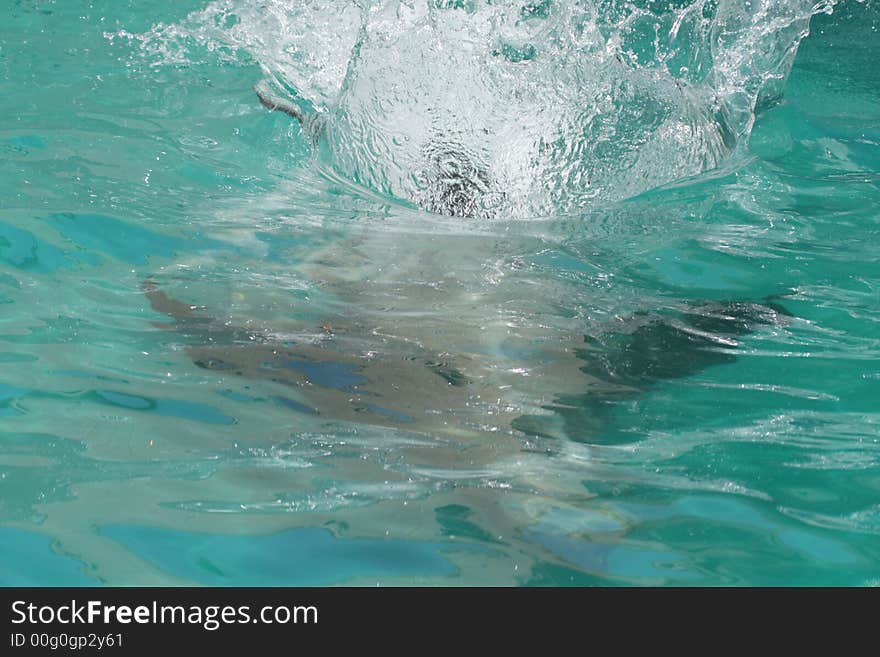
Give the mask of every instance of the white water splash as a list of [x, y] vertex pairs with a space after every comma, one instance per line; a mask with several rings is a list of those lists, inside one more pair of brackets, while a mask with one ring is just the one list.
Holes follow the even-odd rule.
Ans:
[[245, 53], [258, 63], [278, 91], [318, 118], [316, 136], [321, 160], [340, 174], [370, 188], [442, 214], [514, 218], [576, 213], [597, 202], [619, 200], [716, 167], [746, 142], [758, 107], [780, 95], [800, 42], [807, 35], [812, 14], [832, 10], [835, 0], [734, 0], [661, 1], [591, 0], [572, 2], [552, 0], [319, 0], [291, 3], [280, 0], [217, 0], [177, 25], [158, 25], [140, 39], [145, 50], [175, 55], [203, 48], [227, 54]]

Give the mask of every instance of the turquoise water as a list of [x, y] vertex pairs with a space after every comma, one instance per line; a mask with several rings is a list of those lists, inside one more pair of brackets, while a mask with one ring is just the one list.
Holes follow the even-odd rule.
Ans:
[[[813, 3], [762, 3], [771, 18], [798, 9], [801, 22], [767, 23], [775, 41], [740, 41], [723, 3], [596, 3], [560, 47], [564, 3], [526, 3], [488, 28], [482, 3], [431, 3], [435, 33], [398, 8], [386, 16], [349, 68], [332, 60], [350, 26], [345, 2], [311, 3], [308, 16], [282, 2], [0, 1], [0, 430], [0, 583], [11, 585], [465, 585], [874, 585], [880, 582], [880, 92], [880, 5], [847, 0], [811, 16]], [[322, 120], [306, 125], [260, 106], [252, 87], [263, 79], [277, 97]], [[478, 68], [467, 68], [483, 39], [493, 44]]]

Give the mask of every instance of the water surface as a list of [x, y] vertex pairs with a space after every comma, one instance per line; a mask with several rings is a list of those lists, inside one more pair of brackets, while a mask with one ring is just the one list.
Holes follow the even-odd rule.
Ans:
[[[510, 2], [351, 3], [70, 1], [5, 0], [0, 43], [0, 558], [0, 582], [10, 585], [146, 584], [263, 585], [401, 584], [578, 585], [865, 585], [880, 582], [880, 288], [880, 149], [879, 8], [871, 1], [738, 3]], [[306, 125], [261, 107], [252, 89], [258, 83], [311, 118]]]

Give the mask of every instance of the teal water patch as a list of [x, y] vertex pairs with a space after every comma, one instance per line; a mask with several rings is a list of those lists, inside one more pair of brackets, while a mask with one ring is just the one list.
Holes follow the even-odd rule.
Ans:
[[309, 415], [316, 415], [318, 411], [302, 403], [287, 397], [279, 396], [275, 396], [271, 398], [277, 403], [285, 407], [300, 413], [303, 413]]
[[0, 156], [13, 160], [26, 157], [30, 154], [32, 150], [41, 150], [46, 147], [43, 138], [38, 135], [19, 135], [0, 140]]
[[6, 401], [18, 398], [31, 392], [27, 389], [18, 387], [13, 385], [0, 383], [0, 402]]
[[176, 254], [196, 251], [221, 246], [218, 241], [207, 238], [201, 238], [196, 232], [189, 240], [168, 235], [109, 216], [89, 214], [61, 213], [47, 216], [45, 220], [74, 243], [86, 250], [89, 255], [103, 254], [130, 264], [144, 265], [151, 256], [171, 257]]
[[45, 141], [40, 135], [18, 135], [0, 140], [0, 154], [23, 155], [27, 155], [29, 149], [41, 149], [45, 148]]
[[247, 536], [225, 536], [137, 526], [114, 525], [102, 527], [101, 533], [117, 541], [136, 554], [169, 574], [201, 585], [214, 586], [325, 586], [342, 583], [352, 578], [375, 577], [450, 576], [456, 572], [455, 566], [443, 555], [443, 551], [463, 547], [449, 542], [431, 542], [358, 538], [339, 538], [325, 528], [298, 528], [267, 535]]
[[15, 521], [40, 519], [41, 515], [36, 509], [37, 505], [71, 499], [68, 489], [70, 484], [96, 477], [98, 470], [95, 464], [83, 455], [83, 446], [80, 442], [48, 434], [0, 432], [0, 517]]
[[0, 352], [0, 364], [7, 363], [18, 363], [33, 362], [38, 360], [37, 356], [30, 354], [26, 354], [11, 352]]
[[169, 399], [161, 399], [156, 402], [155, 412], [160, 415], [176, 417], [216, 425], [231, 425], [236, 423], [235, 418], [225, 414], [214, 407], [203, 403]]
[[224, 390], [217, 393], [226, 398], [239, 402], [250, 402], [257, 401], [257, 398], [256, 398], [234, 390]]
[[51, 585], [62, 587], [96, 586], [98, 583], [84, 572], [85, 564], [71, 557], [57, 553], [52, 548], [52, 541], [44, 535], [8, 527], [0, 527], [0, 587], [30, 587]]
[[758, 511], [742, 501], [731, 499], [700, 497], [692, 497], [674, 502], [666, 507], [653, 507], [622, 504], [621, 508], [641, 517], [656, 520], [688, 517], [699, 519], [707, 523], [722, 523], [731, 527], [741, 527], [748, 531], [756, 531], [775, 538], [786, 546], [800, 553], [805, 560], [832, 566], [837, 565], [843, 567], [857, 563], [859, 559], [846, 545], [813, 532], [772, 522]]
[[356, 367], [350, 364], [328, 361], [288, 360], [280, 366], [302, 372], [312, 384], [344, 391], [353, 389], [357, 386], [368, 381], [366, 377], [355, 373]]
[[128, 384], [127, 380], [109, 376], [97, 374], [87, 370], [70, 369], [66, 370], [57, 370], [52, 372], [52, 374], [77, 378], [82, 378], [117, 383]]
[[529, 577], [523, 580], [522, 585], [530, 587], [564, 587], [613, 586], [615, 582], [606, 578], [597, 577], [571, 567], [551, 562], [540, 561], [535, 563], [530, 572]]
[[10, 406], [8, 404], [0, 405], [0, 417], [11, 417], [23, 415], [25, 414], [23, 410]]
[[754, 293], [759, 274], [744, 267], [737, 259], [723, 253], [706, 249], [699, 244], [683, 242], [680, 247], [655, 250], [645, 258], [644, 269], [650, 268], [649, 277], [672, 287], [689, 290], [692, 295], [696, 291], [724, 291], [728, 294], [737, 292], [744, 293]]
[[456, 504], [450, 504], [434, 509], [435, 518], [444, 536], [463, 538], [480, 542], [502, 544], [503, 542], [490, 534], [475, 521], [473, 511], [464, 505]]
[[8, 138], [4, 141], [9, 144], [31, 148], [41, 149], [45, 148], [45, 141], [40, 135], [20, 135], [14, 137]]
[[7, 417], [23, 415], [23, 411], [11, 405], [12, 402], [28, 394], [30, 390], [11, 385], [0, 383], [0, 417]]
[[224, 189], [237, 188], [248, 188], [248, 183], [238, 177], [220, 174], [213, 169], [203, 164], [194, 162], [190, 162], [180, 167], [179, 172], [182, 176], [188, 180], [207, 187], [216, 187]]
[[69, 265], [64, 253], [60, 248], [39, 239], [30, 232], [15, 226], [0, 222], [0, 260], [20, 270], [48, 273]]
[[95, 392], [97, 397], [113, 405], [135, 410], [143, 410], [154, 409], [156, 405], [155, 401], [134, 395], [105, 390], [99, 390]]
[[672, 581], [696, 583], [701, 577], [700, 573], [689, 566], [686, 555], [669, 550], [660, 550], [648, 545], [618, 544], [591, 541], [578, 536], [570, 536], [532, 532], [527, 532], [524, 537], [539, 544], [573, 566], [589, 573], [598, 574], [632, 584], [652, 585], [666, 583]]
[[404, 413], [373, 404], [365, 403], [364, 407], [373, 413], [387, 417], [394, 422], [403, 423], [408, 423], [413, 422], [413, 418], [410, 416]]
[[[695, 585], [706, 583], [744, 584], [759, 581], [765, 584], [855, 583], [869, 579], [871, 566], [844, 542], [827, 536], [821, 529], [804, 529], [785, 517], [775, 520], [749, 503], [732, 497], [692, 495], [673, 500], [667, 505], [617, 502], [602, 512], [550, 512], [524, 534], [525, 538], [542, 546], [572, 567], [604, 579], [609, 583]], [[768, 555], [788, 551], [783, 567], [768, 567], [776, 560]], [[704, 540], [709, 550], [705, 553], [697, 547]], [[637, 497], [647, 497], [643, 490]], [[723, 543], [723, 550], [713, 547]], [[600, 499], [609, 495], [603, 490]], [[627, 487], [619, 487], [618, 495]]]
[[177, 417], [184, 419], [211, 424], [230, 425], [235, 423], [235, 419], [204, 403], [170, 399], [154, 399], [108, 390], [99, 390], [94, 392], [98, 399], [112, 405], [139, 411], [148, 411], [159, 415]]

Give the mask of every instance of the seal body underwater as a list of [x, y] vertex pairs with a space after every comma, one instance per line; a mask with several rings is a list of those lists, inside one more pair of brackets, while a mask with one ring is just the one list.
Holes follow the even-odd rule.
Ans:
[[501, 432], [535, 436], [567, 437], [586, 442], [608, 442], [608, 409], [615, 403], [635, 398], [665, 380], [691, 376], [708, 368], [735, 362], [738, 340], [752, 332], [786, 324], [791, 315], [775, 301], [690, 302], [673, 314], [635, 313], [604, 334], [573, 336], [569, 345], [556, 345], [538, 361], [518, 363], [531, 371], [531, 380], [552, 391], [551, 397], [527, 387], [525, 378], [506, 375], [493, 358], [440, 352], [402, 340], [390, 341], [354, 322], [347, 326], [321, 325], [299, 333], [299, 339], [281, 340], [270, 332], [237, 327], [167, 295], [150, 279], [142, 287], [154, 310], [175, 320], [158, 326], [176, 332], [185, 343], [185, 352], [199, 368], [269, 384], [273, 401], [286, 408], [318, 419], [383, 426], [434, 436], [481, 441], [480, 436]]

